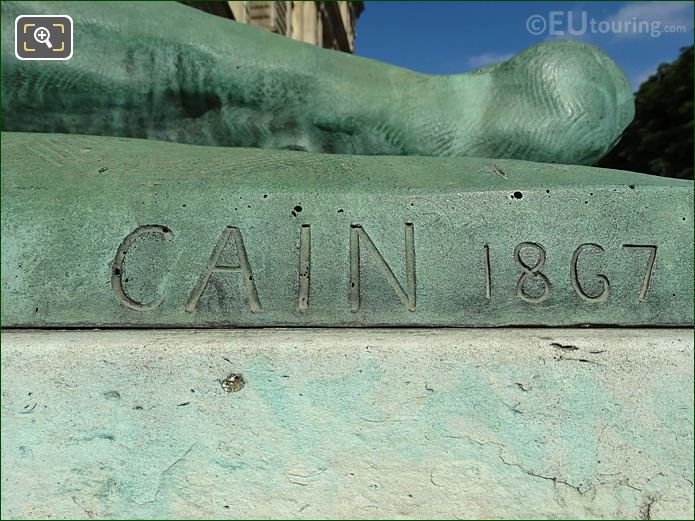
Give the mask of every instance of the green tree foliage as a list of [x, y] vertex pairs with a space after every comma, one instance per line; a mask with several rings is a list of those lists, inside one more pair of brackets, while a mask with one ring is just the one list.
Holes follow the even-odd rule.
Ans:
[[679, 57], [672, 63], [659, 64], [658, 71], [642, 84], [636, 94], [636, 118], [625, 132], [620, 142], [597, 166], [620, 169], [671, 177], [689, 179], [693, 179], [693, 46], [682, 48]]

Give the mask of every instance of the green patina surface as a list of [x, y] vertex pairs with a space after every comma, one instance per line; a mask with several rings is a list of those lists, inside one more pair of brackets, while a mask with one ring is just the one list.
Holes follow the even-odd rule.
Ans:
[[[432, 76], [333, 51], [324, 50], [170, 2], [2, 2], [2, 121], [4, 130], [88, 134], [148, 138], [196, 144], [305, 150], [312, 152], [354, 154], [499, 157], [568, 164], [592, 164], [609, 151], [634, 116], [634, 102], [629, 81], [612, 60], [598, 48], [575, 41], [552, 41], [539, 44], [503, 63], [465, 74]], [[68, 62], [18, 61], [13, 55], [13, 25], [16, 15], [69, 14], [74, 20], [75, 51]]]
[[497, 159], [316, 155], [299, 152], [195, 146], [123, 138], [5, 133], [2, 142], [2, 214], [3, 326], [85, 326], [456, 325], [693, 324], [693, 183], [618, 171]]
[[[627, 78], [599, 49], [576, 42], [544, 42], [499, 65], [462, 75], [430, 76], [305, 45], [171, 3], [62, 3], [2, 2], [2, 105], [4, 130], [58, 133], [2, 135], [2, 327], [85, 326], [456, 325], [693, 324], [693, 183], [555, 163], [591, 164], [611, 148], [634, 115]], [[692, 516], [692, 335], [687, 330], [556, 330], [270, 331], [3, 332], [2, 518], [339, 517], [504, 517], [660, 518]], [[77, 43], [72, 61], [60, 63], [19, 62], [10, 54], [16, 14], [71, 14]], [[308, 153], [181, 145], [125, 137], [210, 145], [302, 150]], [[231, 373], [245, 382], [232, 393], [223, 383]]]
[[[692, 513], [693, 436], [692, 332], [688, 330], [505, 329], [491, 330], [274, 330], [4, 332], [2, 422], [3, 518], [230, 518], [528, 518], [687, 519]], [[231, 373], [243, 375], [245, 386], [230, 393], [219, 383]]]

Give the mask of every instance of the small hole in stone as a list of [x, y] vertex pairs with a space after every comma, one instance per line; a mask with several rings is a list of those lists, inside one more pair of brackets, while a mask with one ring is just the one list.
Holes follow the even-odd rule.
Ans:
[[520, 191], [515, 191], [513, 194], [513, 198], [518, 199], [522, 199], [523, 195]]
[[268, 196], [269, 195], [265, 194], [264, 193], [263, 198], [267, 198]]
[[186, 204], [182, 204], [182, 207], [185, 208], [188, 206]]
[[113, 272], [115, 276], [120, 276], [121, 272], [122, 271], [118, 268], [114, 268]]
[[343, 209], [339, 209], [338, 208], [337, 213], [343, 213], [344, 211]]
[[635, 189], [635, 185], [634, 184], [630, 184], [629, 187], [631, 189]]
[[547, 192], [549, 195], [550, 191], [551, 190], [546, 190], [546, 194]]
[[164, 226], [163, 228], [162, 226], [162, 231], [165, 233], [169, 233], [170, 231], [170, 229], [168, 227]]
[[294, 211], [298, 213], [302, 211], [302, 207], [298, 205], [294, 207]]
[[236, 392], [240, 391], [245, 385], [245, 380], [242, 374], [232, 373], [227, 377], [220, 382], [222, 387], [225, 391], [229, 393]]

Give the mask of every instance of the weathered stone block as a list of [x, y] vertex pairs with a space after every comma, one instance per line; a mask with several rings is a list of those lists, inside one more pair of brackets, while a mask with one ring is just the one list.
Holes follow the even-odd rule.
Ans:
[[693, 337], [691, 329], [523, 329], [357, 330], [120, 331], [4, 332], [2, 340], [2, 519], [76, 519], [353, 518], [693, 519]]
[[2, 323], [4, 327], [51, 326], [481, 325], [572, 325], [577, 324], [690, 325], [693, 317], [693, 182], [587, 167], [469, 158], [382, 157], [315, 155], [300, 152], [213, 148], [132, 139], [3, 133], [2, 154]]

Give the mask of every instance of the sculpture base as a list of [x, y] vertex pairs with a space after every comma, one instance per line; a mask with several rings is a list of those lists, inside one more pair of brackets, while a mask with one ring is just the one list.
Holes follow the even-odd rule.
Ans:
[[680, 329], [304, 330], [180, 331], [5, 331], [2, 340], [2, 518], [15, 518], [429, 518], [693, 518], [693, 330]]
[[65, 327], [377, 326], [632, 325], [691, 325], [693, 317], [693, 182], [587, 167], [488, 159], [317, 155], [298, 152], [203, 147], [133, 139], [37, 134], [2, 134], [2, 269], [3, 277], [2, 326], [7, 327]]

